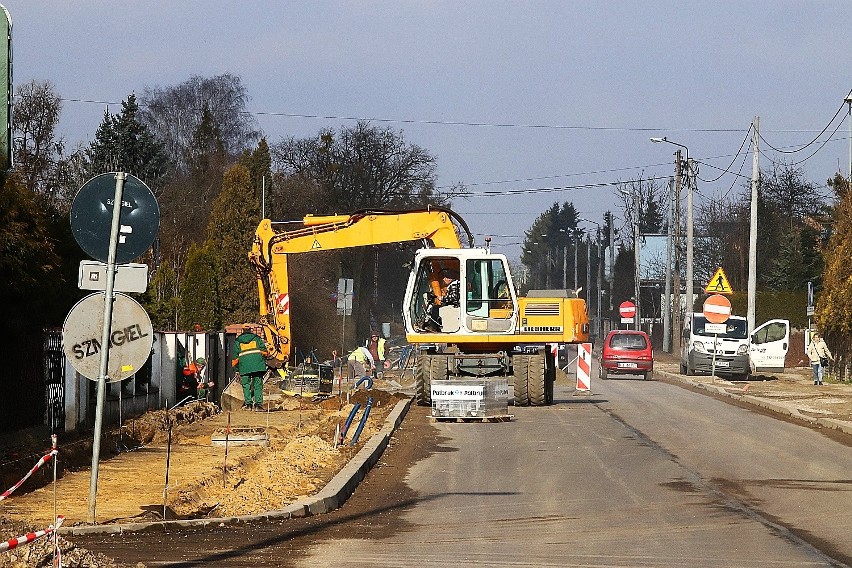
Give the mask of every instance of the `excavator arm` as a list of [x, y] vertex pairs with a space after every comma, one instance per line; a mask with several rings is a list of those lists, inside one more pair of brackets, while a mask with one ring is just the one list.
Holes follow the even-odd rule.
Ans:
[[450, 209], [430, 208], [422, 210], [395, 211], [375, 210], [360, 211], [349, 215], [305, 216], [300, 227], [288, 230], [279, 229], [283, 224], [264, 219], [258, 226], [249, 259], [256, 273], [260, 306], [259, 313], [271, 359], [271, 366], [286, 365], [290, 358], [291, 327], [287, 256], [291, 254], [323, 251], [372, 245], [414, 241], [422, 241], [429, 247], [462, 249], [457, 226], [467, 234], [468, 246], [473, 247], [473, 236], [464, 220]]

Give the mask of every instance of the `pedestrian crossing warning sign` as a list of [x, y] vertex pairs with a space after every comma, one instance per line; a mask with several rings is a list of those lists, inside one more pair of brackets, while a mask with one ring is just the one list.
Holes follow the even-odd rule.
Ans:
[[710, 294], [732, 294], [733, 291], [723, 269], [719, 267], [709, 281], [705, 289], [705, 293]]

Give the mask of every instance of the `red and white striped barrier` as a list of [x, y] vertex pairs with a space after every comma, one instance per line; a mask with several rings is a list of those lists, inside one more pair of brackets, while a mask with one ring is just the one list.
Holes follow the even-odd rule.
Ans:
[[13, 549], [20, 545], [29, 543], [41, 537], [52, 533], [61, 526], [64, 521], [64, 516], [58, 516], [54, 525], [51, 525], [46, 529], [39, 531], [28, 533], [27, 534], [4, 542], [0, 542], [0, 552]]
[[592, 347], [592, 343], [582, 343], [578, 345], [578, 354], [576, 368], [576, 390], [581, 391], [590, 391], [590, 382], [592, 358], [591, 355]]
[[42, 457], [34, 467], [18, 482], [11, 488], [9, 489], [0, 496], [0, 501], [4, 500], [18, 488], [34, 473], [59, 452], [55, 449], [48, 454]]

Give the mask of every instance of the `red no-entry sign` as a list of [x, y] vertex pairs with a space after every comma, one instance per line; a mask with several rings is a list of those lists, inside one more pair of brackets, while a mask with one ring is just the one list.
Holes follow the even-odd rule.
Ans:
[[620, 304], [619, 308], [619, 312], [622, 318], [628, 319], [630, 318], [634, 318], [636, 313], [636, 307], [634, 303], [630, 301], [625, 301]]
[[725, 323], [729, 318], [731, 314], [731, 304], [727, 297], [717, 294], [706, 299], [703, 305], [703, 314], [708, 322], [718, 324]]

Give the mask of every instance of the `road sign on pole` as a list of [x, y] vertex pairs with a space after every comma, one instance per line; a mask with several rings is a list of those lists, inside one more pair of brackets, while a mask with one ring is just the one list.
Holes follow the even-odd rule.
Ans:
[[728, 279], [723, 269], [719, 267], [710, 279], [705, 289], [705, 293], [710, 294], [732, 294], [733, 292]]
[[[74, 199], [71, 211], [71, 226], [74, 237], [83, 250], [92, 257], [103, 262], [108, 262], [111, 233], [111, 226], [115, 196], [116, 173], [103, 173], [89, 180], [81, 187]], [[143, 254], [152, 244], [158, 231], [160, 215], [158, 202], [150, 189], [140, 180], [132, 175], [121, 173], [125, 178], [120, 200], [121, 204], [115, 259], [115, 264], [124, 264]]]
[[[148, 265], [139, 263], [130, 263], [116, 266], [114, 285], [114, 291], [121, 292], [130, 292], [141, 293], [146, 291], [147, 285]], [[80, 264], [78, 275], [78, 288], [85, 290], [106, 290], [107, 273], [107, 264], [95, 261], [83, 260]]]
[[[120, 381], [133, 375], [143, 366], [150, 356], [153, 338], [153, 327], [146, 311], [136, 300], [124, 294], [116, 293], [113, 306], [111, 332], [109, 336], [109, 356], [107, 370], [107, 381], [112, 382]], [[63, 350], [74, 368], [81, 375], [92, 380], [98, 380], [100, 369], [100, 359], [103, 348], [101, 336], [103, 325], [103, 309], [105, 292], [98, 292], [86, 296], [75, 305], [67, 316], [62, 330]]]
[[636, 312], [636, 308], [635, 304], [631, 301], [623, 301], [619, 306], [619, 311], [621, 318], [621, 323], [633, 323], [635, 318]]
[[731, 305], [729, 300], [724, 296], [716, 294], [707, 298], [704, 303], [703, 308], [703, 314], [709, 323], [720, 324], [727, 322], [731, 314]]

